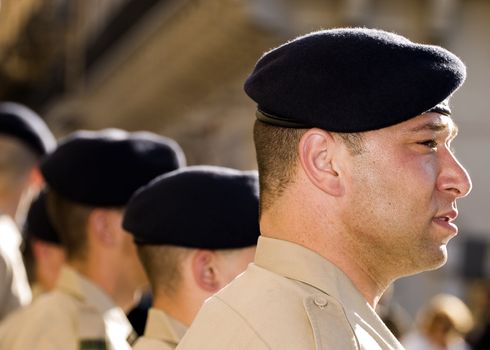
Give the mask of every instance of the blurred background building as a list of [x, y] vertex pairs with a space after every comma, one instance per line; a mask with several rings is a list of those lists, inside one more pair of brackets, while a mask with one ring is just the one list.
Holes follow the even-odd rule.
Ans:
[[0, 100], [12, 100], [24, 103], [43, 115], [49, 125], [59, 137], [79, 128], [92, 129], [118, 127], [133, 130], [147, 129], [175, 138], [184, 148], [190, 164], [214, 164], [243, 168], [256, 168], [251, 135], [255, 106], [242, 91], [242, 83], [262, 53], [288, 39], [313, 30], [342, 26], [361, 26], [376, 27], [397, 32], [417, 41], [442, 45], [461, 56], [468, 66], [468, 82], [452, 101], [455, 118], [460, 128], [460, 134], [455, 143], [458, 156], [473, 177], [474, 189], [470, 197], [461, 201], [459, 224], [461, 234], [450, 243], [450, 259], [444, 268], [397, 281], [393, 297], [412, 314], [433, 295], [440, 292], [452, 293], [473, 304], [472, 298], [490, 275], [489, 235], [490, 229], [490, 181], [490, 120], [486, 103], [490, 101], [490, 39], [490, 1], [485, 0], [141, 0], [1, 0], [0, 17]]

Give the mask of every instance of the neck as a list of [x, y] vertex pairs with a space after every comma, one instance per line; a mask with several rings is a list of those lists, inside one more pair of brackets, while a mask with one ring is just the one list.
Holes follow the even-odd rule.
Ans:
[[346, 274], [368, 303], [374, 308], [376, 308], [378, 302], [384, 292], [388, 287], [392, 281], [386, 279], [380, 278], [381, 274], [377, 273], [376, 269], [371, 267], [373, 265], [368, 262], [370, 261], [363, 260], [361, 255], [347, 249], [336, 248], [335, 251], [328, 250], [327, 252], [317, 252], [334, 264]]
[[295, 198], [286, 196], [279, 204], [261, 214], [260, 226], [262, 235], [269, 237], [293, 242], [313, 251], [320, 255], [335, 265], [344, 272], [368, 303], [374, 308], [385, 290], [392, 280], [380, 278], [384, 274], [370, 261], [365, 256], [367, 251], [357, 249], [345, 240], [345, 235], [340, 228], [336, 226], [327, 213], [320, 211], [321, 206], [314, 207]]
[[115, 304], [121, 308], [124, 312], [128, 312], [135, 304], [135, 298], [136, 290], [128, 290], [127, 286], [122, 286], [118, 277], [120, 273], [117, 266], [113, 266], [103, 259], [97, 259], [93, 257], [82, 260], [73, 260], [69, 262], [69, 265], [104, 291], [112, 300]]
[[177, 294], [170, 296], [164, 293], [155, 293], [153, 303], [153, 307], [160, 310], [165, 312], [169, 316], [178, 321], [187, 327], [190, 326], [198, 311], [202, 303], [197, 304], [195, 300], [191, 299], [186, 299], [181, 295]]

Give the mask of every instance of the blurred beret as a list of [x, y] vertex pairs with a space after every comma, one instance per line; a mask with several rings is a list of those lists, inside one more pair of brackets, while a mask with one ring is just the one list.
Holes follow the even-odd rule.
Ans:
[[133, 235], [136, 244], [169, 245], [207, 249], [221, 249], [238, 248], [256, 245], [259, 234], [258, 211], [258, 179], [256, 171], [241, 171], [227, 168], [210, 166], [196, 166], [186, 168], [161, 176], [137, 192], [127, 206], [122, 226]]
[[55, 138], [43, 120], [35, 112], [24, 106], [13, 102], [0, 103], [0, 134], [8, 135], [19, 140], [40, 156], [44, 155], [50, 152], [55, 148], [56, 144]]
[[58, 234], [52, 224], [47, 212], [46, 201], [46, 192], [44, 191], [32, 202], [27, 215], [24, 230], [24, 235], [28, 238], [32, 237], [42, 241], [48, 242], [53, 244], [62, 245]]
[[245, 91], [258, 105], [257, 119], [276, 126], [304, 128], [316, 127], [335, 132], [359, 132], [378, 129], [399, 123], [431, 110], [449, 115], [448, 98], [466, 79], [466, 67], [458, 57], [441, 47], [415, 43], [399, 35], [381, 30], [361, 28], [341, 28], [315, 32], [302, 36], [264, 54], [245, 83]]
[[41, 164], [41, 171], [49, 187], [65, 198], [80, 204], [98, 207], [125, 206], [136, 190], [161, 174], [175, 170], [185, 165], [185, 157], [180, 147], [174, 140], [148, 132], [139, 132], [131, 133], [117, 129], [107, 129], [98, 131], [79, 131], [72, 134], [61, 141], [57, 149], [45, 158]]

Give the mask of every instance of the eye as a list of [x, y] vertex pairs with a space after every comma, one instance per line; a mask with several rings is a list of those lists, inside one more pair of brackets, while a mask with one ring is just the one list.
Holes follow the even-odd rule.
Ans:
[[420, 142], [417, 143], [424, 146], [425, 146], [431, 149], [437, 149], [438, 143], [435, 139], [429, 139], [431, 140], [427, 140]]

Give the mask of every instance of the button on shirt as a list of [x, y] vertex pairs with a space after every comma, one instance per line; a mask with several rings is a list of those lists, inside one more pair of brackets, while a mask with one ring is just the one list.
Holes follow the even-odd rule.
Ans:
[[179, 345], [176, 349], [227, 349], [275, 349], [279, 350], [294, 349], [323, 349], [402, 350], [403, 348], [345, 274], [333, 264], [314, 252], [299, 245], [281, 240], [259, 237], [255, 261], [244, 273], [206, 302]]

